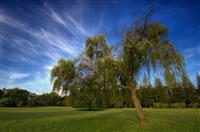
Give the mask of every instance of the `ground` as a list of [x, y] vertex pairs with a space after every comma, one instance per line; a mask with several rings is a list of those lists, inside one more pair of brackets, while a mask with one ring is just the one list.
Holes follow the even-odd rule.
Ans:
[[4, 108], [0, 107], [0, 132], [28, 132], [32, 131], [37, 132], [43, 131], [54, 132], [61, 132], [59, 131], [68, 132], [112, 132], [110, 131], [117, 132], [117, 131], [124, 132], [200, 132], [200, 109], [144, 109], [146, 118], [148, 119], [148, 124], [145, 128], [140, 126], [137, 119], [135, 110], [131, 108], [115, 109], [109, 109], [94, 111], [84, 111], [72, 108], [66, 107], [47, 107], [25, 108]]

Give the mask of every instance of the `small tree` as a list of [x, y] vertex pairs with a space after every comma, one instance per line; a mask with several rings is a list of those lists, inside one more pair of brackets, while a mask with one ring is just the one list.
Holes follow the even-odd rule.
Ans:
[[140, 23], [136, 23], [133, 29], [127, 30], [123, 38], [124, 41], [123, 46], [123, 51], [121, 56], [119, 59], [119, 64], [118, 69], [120, 69], [121, 76], [126, 80], [126, 87], [130, 89], [132, 97], [140, 122], [142, 125], [145, 124], [144, 112], [143, 112], [141, 104], [136, 95], [137, 81], [137, 76], [139, 76], [142, 71], [147, 71], [150, 78], [150, 71], [157, 73], [161, 68], [167, 85], [171, 88], [173, 87], [178, 77], [181, 76], [184, 70], [183, 64], [184, 64], [182, 56], [179, 53], [173, 46], [167, 38], [167, 28], [163, 26], [159, 23], [150, 23], [147, 21], [150, 14], [147, 13], [144, 18], [144, 21]]

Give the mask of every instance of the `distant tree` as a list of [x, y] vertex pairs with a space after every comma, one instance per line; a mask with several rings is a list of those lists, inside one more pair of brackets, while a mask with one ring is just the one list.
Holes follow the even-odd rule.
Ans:
[[200, 74], [197, 74], [197, 92], [200, 97]]
[[159, 103], [167, 103], [168, 99], [167, 94], [167, 90], [165, 86], [164, 88], [162, 81], [158, 78], [156, 78], [155, 81], [155, 88], [153, 90], [153, 94], [154, 102]]
[[40, 98], [40, 95], [32, 94], [31, 93], [30, 98], [28, 102], [28, 106], [34, 107], [39, 106], [45, 106], [45, 105], [44, 101]]
[[138, 90], [137, 94], [139, 94], [138, 99], [139, 99], [142, 106], [145, 107], [150, 107], [152, 106], [154, 101], [153, 98], [153, 90], [149, 80], [146, 76], [144, 76], [142, 84]]
[[63, 98], [56, 93], [54, 92], [50, 92], [52, 93], [45, 93], [41, 95], [31, 94], [30, 93], [30, 98], [28, 102], [28, 106], [60, 106], [64, 105], [63, 100], [65, 99]]
[[150, 87], [148, 87], [144, 88], [146, 87], [142, 87], [140, 88], [141, 94], [141, 98], [139, 98], [140, 100], [141, 105], [144, 107], [151, 107], [152, 106], [154, 101], [153, 98], [153, 89]]
[[163, 82], [162, 84], [161, 78], [160, 80], [157, 76], [155, 79], [155, 87], [158, 88], [162, 88], [163, 86]]
[[200, 107], [200, 73], [198, 74], [197, 75], [197, 88], [198, 102], [198, 107]]
[[198, 102], [198, 99], [197, 92], [194, 86], [187, 76], [184, 76], [183, 81], [183, 85], [182, 83], [183, 86], [182, 87], [184, 88], [185, 98], [186, 107], [188, 107], [190, 104]]
[[3, 97], [4, 93], [4, 92], [1, 88], [0, 90], [0, 99]]
[[173, 94], [174, 95], [170, 96], [170, 101], [169, 99], [170, 103], [169, 101], [170, 104], [175, 103], [185, 103], [185, 98], [184, 89], [180, 86], [178, 86], [172, 89]]
[[29, 96], [29, 92], [26, 90], [21, 89], [17, 88], [13, 88], [15, 89], [5, 89], [4, 94], [4, 98], [8, 98], [8, 101], [13, 103], [10, 104], [10, 106], [26, 106], [28, 102]]
[[16, 107], [17, 105], [16, 99], [15, 101], [13, 98], [3, 98], [1, 99], [0, 100], [0, 106], [3, 107]]
[[187, 87], [184, 89], [185, 95], [185, 99], [186, 107], [189, 107], [191, 104], [199, 102], [198, 101], [198, 95], [196, 93], [196, 89], [193, 87]]

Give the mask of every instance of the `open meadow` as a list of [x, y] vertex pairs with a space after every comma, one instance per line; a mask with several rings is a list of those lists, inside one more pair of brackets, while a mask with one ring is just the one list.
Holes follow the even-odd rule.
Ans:
[[24, 108], [4, 108], [0, 107], [0, 132], [16, 132], [29, 131], [39, 132], [44, 131], [53, 132], [57, 132], [61, 131], [66, 132], [95, 132], [108, 132], [112, 131], [114, 132], [118, 131], [125, 132], [178, 132], [200, 132], [200, 109], [144, 109], [145, 114], [149, 124], [145, 127], [141, 127], [136, 117], [136, 113], [133, 108], [113, 109], [109, 109], [93, 111], [85, 111], [68, 107], [46, 107]]

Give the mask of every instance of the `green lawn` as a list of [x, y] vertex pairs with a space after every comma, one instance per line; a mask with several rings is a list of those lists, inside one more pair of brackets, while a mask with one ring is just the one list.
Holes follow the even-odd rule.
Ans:
[[8, 132], [12, 131], [27, 132], [25, 131], [32, 132], [30, 131], [39, 132], [41, 131], [46, 132], [53, 131], [57, 132], [61, 131], [70, 132], [95, 132], [93, 131], [102, 132], [119, 131], [124, 132], [128, 131], [135, 132], [139, 131], [140, 132], [145, 131], [150, 132], [200, 132], [200, 109], [145, 109], [145, 114], [148, 121], [148, 126], [142, 128], [139, 124], [134, 109], [109, 109], [97, 111], [80, 111], [76, 109], [64, 107], [38, 107], [36, 108], [0, 108], [0, 132]]

